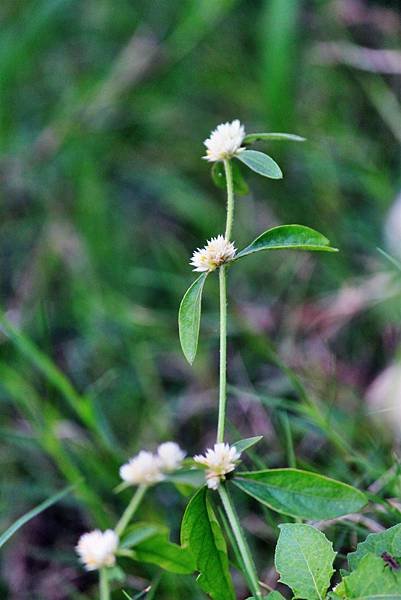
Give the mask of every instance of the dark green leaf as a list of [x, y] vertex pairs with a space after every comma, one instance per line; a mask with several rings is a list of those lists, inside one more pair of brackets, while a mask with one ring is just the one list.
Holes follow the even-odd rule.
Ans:
[[333, 564], [336, 554], [333, 549], [332, 545], [322, 532], [309, 525], [293, 523], [279, 525], [280, 533], [275, 554], [275, 566], [280, 575], [280, 581], [291, 588], [296, 598], [308, 600], [322, 600], [327, 592], [334, 569]]
[[197, 569], [200, 573], [197, 581], [202, 590], [214, 600], [235, 600], [235, 595], [229, 569], [226, 544], [224, 537], [207, 495], [207, 488], [203, 486], [193, 497], [188, 505], [183, 518], [181, 529], [181, 542], [183, 546], [187, 546], [195, 558]]
[[[241, 173], [240, 169], [238, 164], [232, 161], [231, 166], [233, 182], [234, 193], [239, 196], [247, 195], [249, 192], [249, 188]], [[218, 161], [213, 164], [212, 171], [212, 178], [217, 187], [224, 189], [226, 189], [226, 179], [224, 166], [223, 162]]]
[[160, 534], [166, 534], [166, 528], [156, 524], [138, 522], [128, 527], [119, 546], [123, 549], [131, 548], [141, 542]]
[[244, 452], [256, 444], [262, 439], [263, 439], [263, 436], [256, 436], [254, 437], [248, 438], [240, 440], [234, 443], [233, 445], [237, 450], [238, 452], [242, 453]]
[[130, 556], [135, 560], [155, 564], [168, 571], [180, 574], [187, 574], [192, 573], [195, 569], [195, 563], [189, 550], [169, 541], [168, 537], [169, 533], [167, 528], [161, 525], [155, 525], [143, 523], [138, 523], [130, 528], [127, 536], [125, 537], [121, 546], [123, 548], [134, 548]]
[[0, 548], [11, 538], [14, 533], [29, 521], [48, 508], [54, 504], [59, 501], [74, 489], [75, 486], [68, 486], [68, 487], [53, 495], [29, 511], [19, 518], [5, 531], [0, 535]]
[[309, 519], [328, 519], [355, 512], [362, 508], [366, 503], [367, 499], [362, 492], [348, 485], [314, 473], [290, 468], [288, 469], [276, 469], [245, 473], [238, 473], [233, 480], [238, 487], [262, 503], [282, 514]]
[[335, 252], [338, 250], [329, 246], [329, 240], [323, 235], [311, 228], [305, 226], [294, 224], [274, 227], [264, 232], [249, 245], [235, 256], [234, 260], [262, 250], [276, 250], [289, 249], [313, 251], [318, 251]]
[[281, 179], [283, 176], [282, 172], [278, 164], [269, 156], [261, 152], [252, 150], [244, 150], [236, 155], [236, 158], [242, 162], [252, 170], [263, 176], [274, 179]]
[[379, 556], [384, 552], [388, 552], [391, 556], [401, 558], [401, 524], [398, 524], [382, 532], [369, 534], [366, 538], [364, 542], [359, 543], [355, 552], [348, 554], [348, 560], [350, 568], [353, 570], [357, 567], [362, 558], [369, 553]]
[[243, 141], [246, 144], [252, 143], [258, 141], [267, 141], [282, 140], [289, 141], [302, 142], [306, 140], [306, 138], [294, 134], [282, 133], [254, 133], [246, 135]]
[[195, 358], [197, 349], [199, 333], [202, 293], [207, 273], [202, 273], [192, 284], [185, 294], [180, 304], [178, 322], [179, 320], [179, 335], [182, 349], [185, 356], [189, 363], [192, 364]]

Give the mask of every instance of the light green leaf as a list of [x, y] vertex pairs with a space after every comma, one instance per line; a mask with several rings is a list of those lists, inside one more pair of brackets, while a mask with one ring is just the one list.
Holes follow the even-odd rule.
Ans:
[[51, 506], [59, 501], [74, 489], [75, 485], [65, 488], [59, 492], [53, 495], [29, 511], [19, 518], [5, 531], [0, 535], [0, 548], [24, 525], [29, 521]]
[[336, 554], [333, 549], [332, 544], [322, 532], [309, 525], [295, 523], [279, 525], [280, 533], [275, 553], [275, 566], [280, 575], [280, 581], [290, 587], [294, 594], [294, 598], [309, 600], [323, 600], [329, 587], [331, 578], [334, 571], [333, 564]]
[[168, 571], [180, 574], [187, 574], [192, 573], [195, 569], [195, 562], [189, 550], [169, 541], [169, 532], [167, 528], [161, 525], [156, 525], [144, 523], [139, 523], [130, 527], [128, 531], [128, 535], [124, 537], [121, 546], [123, 549], [128, 548], [133, 548], [131, 553], [124, 553], [124, 556], [129, 556], [135, 560], [155, 564]]
[[274, 227], [266, 231], [259, 236], [249, 245], [235, 256], [234, 260], [262, 250], [275, 250], [290, 249], [312, 251], [316, 251], [337, 252], [338, 250], [329, 246], [329, 240], [323, 235], [311, 228], [305, 226], [294, 224]]
[[233, 445], [237, 450], [238, 452], [242, 453], [244, 452], [256, 444], [262, 439], [263, 439], [263, 436], [254, 436], [256, 437], [246, 438], [238, 441], [233, 444]]
[[[232, 161], [231, 166], [233, 185], [234, 193], [239, 196], [247, 195], [249, 192], [249, 188], [241, 173], [240, 169], [238, 164]], [[212, 171], [212, 178], [216, 186], [222, 189], [226, 189], [226, 179], [224, 166], [223, 162], [219, 161], [213, 164]]]
[[167, 474], [165, 480], [176, 484], [189, 486], [193, 488], [198, 488], [205, 483], [205, 477], [203, 469], [183, 469], [173, 473]]
[[398, 524], [382, 532], [369, 534], [366, 538], [364, 542], [358, 544], [356, 551], [348, 554], [348, 561], [349, 565], [352, 570], [356, 569], [359, 563], [364, 556], [369, 553], [379, 556], [384, 552], [388, 552], [391, 556], [401, 558], [401, 524]]
[[243, 150], [235, 156], [235, 157], [242, 162], [252, 170], [263, 176], [274, 179], [281, 179], [283, 176], [282, 172], [278, 164], [269, 156], [261, 152], [252, 150]]
[[366, 554], [360, 561], [356, 570], [344, 578], [335, 591], [337, 596], [345, 600], [401, 600], [401, 571], [393, 570], [386, 565], [382, 558], [371, 554]]
[[196, 561], [196, 567], [200, 574], [197, 581], [202, 590], [214, 600], [236, 600], [229, 570], [226, 542], [207, 495], [207, 488], [203, 486], [193, 497], [186, 508], [181, 527], [181, 542], [183, 546], [188, 546]]
[[360, 491], [344, 483], [314, 473], [296, 469], [286, 468], [243, 473], [238, 473], [233, 480], [236, 486], [263, 504], [280, 513], [296, 517], [308, 519], [328, 519], [355, 512], [362, 508], [367, 502], [365, 495]]
[[198, 342], [200, 321], [202, 292], [207, 275], [207, 273], [202, 273], [192, 284], [185, 294], [180, 304], [178, 321], [179, 323], [179, 335], [182, 349], [185, 356], [189, 363], [192, 364], [195, 358], [197, 349]]
[[252, 143], [258, 141], [270, 141], [279, 140], [301, 142], [306, 141], [306, 138], [294, 134], [282, 133], [255, 133], [246, 135], [243, 141], [246, 144]]
[[[283, 596], [278, 592], [276, 591], [274, 591], [263, 597], [263, 600], [285, 600]], [[250, 597], [245, 600], [256, 600], [255, 597]]]

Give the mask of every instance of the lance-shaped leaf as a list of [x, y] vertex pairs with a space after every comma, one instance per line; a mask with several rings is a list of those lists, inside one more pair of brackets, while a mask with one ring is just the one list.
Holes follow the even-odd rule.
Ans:
[[284, 133], [276, 133], [273, 132], [269, 133], [255, 133], [246, 135], [243, 141], [246, 145], [258, 141], [273, 141], [277, 140], [301, 142], [306, 141], [306, 138], [294, 134]]
[[279, 525], [280, 533], [275, 553], [275, 566], [280, 575], [280, 581], [291, 588], [295, 598], [309, 600], [323, 600], [329, 587], [331, 578], [334, 571], [333, 564], [336, 554], [333, 549], [332, 544], [322, 532], [309, 525], [292, 523]]
[[167, 528], [161, 525], [156, 525], [143, 523], [139, 523], [130, 527], [121, 545], [122, 549], [133, 548], [130, 553], [126, 551], [124, 555], [129, 556], [135, 560], [155, 564], [168, 571], [180, 574], [187, 574], [192, 573], [195, 569], [195, 562], [192, 555], [186, 547], [182, 547], [169, 541], [169, 532]]
[[192, 364], [196, 355], [199, 333], [201, 310], [201, 303], [203, 288], [208, 273], [202, 273], [192, 284], [185, 294], [180, 304], [178, 321], [179, 323], [179, 335], [182, 349], [185, 356], [189, 363]]
[[263, 233], [244, 249], [237, 253], [234, 260], [259, 251], [268, 250], [276, 250], [289, 249], [309, 251], [316, 251], [337, 252], [337, 249], [329, 246], [329, 240], [320, 233], [313, 229], [305, 226], [294, 224], [289, 225], [284, 225], [275, 227], [268, 230]]
[[363, 542], [359, 543], [355, 552], [348, 554], [348, 561], [349, 565], [352, 570], [356, 569], [359, 563], [364, 556], [370, 553], [380, 556], [385, 552], [391, 556], [399, 559], [401, 556], [401, 524], [398, 524], [382, 532], [369, 534]]
[[368, 501], [363, 493], [349, 485], [314, 473], [296, 469], [287, 468], [239, 473], [234, 477], [233, 482], [242, 490], [263, 504], [280, 513], [296, 517], [308, 519], [328, 519], [359, 511]]
[[[231, 164], [232, 176], [234, 193], [239, 196], [247, 195], [249, 192], [249, 188], [241, 173], [239, 165], [232, 161]], [[216, 186], [223, 189], [226, 189], [227, 185], [224, 164], [220, 161], [213, 163], [212, 172], [212, 178]]]
[[256, 444], [262, 439], [263, 439], [263, 436], [254, 436], [256, 437], [246, 438], [238, 441], [233, 444], [237, 451], [241, 453], [245, 452], [247, 450]]
[[203, 486], [193, 497], [189, 503], [184, 514], [181, 529], [181, 541], [183, 546], [187, 546], [194, 557], [196, 562], [196, 567], [200, 574], [197, 581], [202, 590], [214, 600], [235, 600], [235, 595], [229, 569], [226, 543], [220, 526], [217, 520], [207, 495], [207, 488]]
[[282, 172], [278, 164], [269, 156], [261, 152], [252, 150], [243, 150], [236, 155], [235, 157], [242, 162], [252, 170], [263, 176], [274, 179], [281, 179], [283, 176]]

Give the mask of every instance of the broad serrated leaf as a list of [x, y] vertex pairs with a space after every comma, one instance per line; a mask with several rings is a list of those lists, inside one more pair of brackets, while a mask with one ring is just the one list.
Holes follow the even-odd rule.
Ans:
[[233, 445], [237, 450], [238, 452], [242, 453], [244, 452], [256, 444], [262, 439], [263, 439], [263, 436], [254, 436], [256, 437], [246, 438], [238, 441], [233, 444]]
[[367, 500], [362, 492], [344, 483], [314, 473], [296, 469], [286, 468], [239, 473], [232, 479], [236, 486], [260, 502], [280, 513], [296, 517], [315, 520], [333, 518], [358, 511], [366, 504]]
[[130, 528], [121, 545], [122, 548], [132, 548], [131, 558], [140, 562], [150, 563], [155, 564], [168, 571], [180, 574], [189, 574], [195, 571], [195, 562], [193, 557], [186, 547], [182, 547], [169, 541], [169, 532], [167, 528], [161, 525], [155, 525], [143, 523], [138, 523]]
[[226, 543], [220, 526], [217, 520], [207, 495], [207, 488], [203, 486], [193, 497], [186, 508], [181, 527], [181, 542], [183, 546], [187, 546], [195, 559], [197, 569], [200, 573], [197, 581], [202, 590], [214, 600], [235, 600], [235, 595], [229, 569]]
[[236, 255], [234, 259], [235, 260], [253, 253], [266, 250], [279, 250], [288, 249], [310, 251], [316, 251], [337, 252], [337, 249], [329, 246], [330, 242], [326, 237], [313, 229], [305, 226], [294, 224], [274, 227], [266, 231], [259, 236], [250, 244]]
[[258, 141], [273, 141], [277, 140], [301, 142], [306, 141], [306, 138], [294, 134], [282, 133], [278, 133], [272, 132], [270, 133], [255, 133], [246, 135], [243, 141], [246, 144], [252, 143]]
[[356, 570], [349, 575], [343, 578], [342, 582], [336, 587], [335, 592], [338, 597], [347, 600], [401, 600], [401, 571], [393, 570], [386, 565], [382, 558], [371, 554], [366, 554], [360, 561]]
[[310, 600], [323, 600], [329, 587], [331, 578], [334, 571], [333, 564], [336, 554], [333, 549], [332, 544], [322, 532], [309, 525], [294, 523], [279, 525], [280, 533], [275, 553], [275, 566], [280, 575], [280, 581], [292, 589], [295, 598]]
[[[248, 185], [244, 179], [242, 175], [238, 164], [232, 161], [231, 162], [231, 166], [233, 185], [234, 193], [239, 196], [247, 195], [249, 193], [249, 189]], [[212, 175], [212, 179], [216, 186], [222, 189], [226, 189], [227, 184], [226, 179], [225, 171], [223, 162], [219, 161], [214, 163], [211, 171]]]
[[366, 538], [364, 542], [359, 543], [355, 552], [348, 554], [348, 561], [349, 565], [352, 570], [356, 569], [359, 563], [364, 556], [370, 553], [379, 556], [385, 551], [393, 557], [400, 558], [401, 556], [401, 524], [398, 524], [382, 532], [369, 534]]
[[207, 273], [202, 273], [193, 283], [188, 289], [183, 298], [180, 305], [178, 318], [179, 326], [179, 334], [181, 345], [184, 355], [189, 363], [192, 364], [195, 358], [197, 349], [198, 342], [200, 321], [202, 292], [207, 275]]
[[281, 179], [283, 176], [282, 172], [278, 164], [269, 156], [261, 152], [253, 150], [243, 150], [236, 155], [235, 157], [255, 172], [263, 176], [274, 179]]

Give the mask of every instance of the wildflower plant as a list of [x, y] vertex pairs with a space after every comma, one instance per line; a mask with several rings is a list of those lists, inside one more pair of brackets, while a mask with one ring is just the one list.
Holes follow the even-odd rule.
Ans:
[[[179, 334], [183, 353], [191, 365], [196, 357], [200, 326], [202, 293], [207, 279], [215, 273], [219, 280], [220, 335], [219, 383], [215, 445], [190, 459], [175, 442], [164, 442], [153, 452], [142, 450], [120, 467], [121, 484], [116, 491], [133, 488], [132, 497], [114, 528], [104, 531], [96, 530], [83, 534], [77, 543], [76, 551], [86, 570], [99, 570], [100, 600], [110, 600], [111, 583], [115, 580], [124, 581], [125, 575], [118, 565], [120, 559], [149, 563], [176, 574], [198, 574], [197, 584], [213, 600], [236, 600], [231, 574], [227, 540], [235, 557], [235, 567], [241, 572], [254, 600], [264, 598], [256, 567], [234, 503], [235, 493], [244, 493], [268, 508], [299, 521], [282, 526], [276, 553], [276, 566], [282, 581], [292, 588], [296, 597], [321, 600], [328, 592], [335, 554], [330, 543], [323, 534], [300, 520], [332, 519], [360, 510], [366, 503], [367, 497], [356, 488], [315, 473], [293, 468], [261, 469], [257, 471], [247, 471], [241, 466], [247, 452], [261, 440], [262, 436], [234, 441], [227, 439], [225, 430], [227, 407], [227, 277], [229, 270], [245, 263], [242, 259], [260, 251], [292, 250], [336, 252], [324, 235], [308, 227], [295, 224], [278, 226], [263, 232], [238, 252], [233, 239], [235, 195], [243, 193], [247, 186], [238, 168], [237, 161], [266, 178], [281, 179], [282, 171], [271, 156], [249, 148], [256, 141], [288, 140], [303, 141], [301, 137], [289, 134], [269, 133], [246, 134], [242, 124], [237, 120], [218, 126], [204, 143], [207, 149], [204, 159], [212, 163], [212, 177], [218, 187], [225, 187], [227, 195], [225, 234], [219, 234], [193, 253], [190, 263], [194, 271], [200, 273], [183, 297], [179, 310]], [[190, 486], [192, 494], [182, 519], [180, 544], [171, 543], [168, 528], [157, 524], [133, 520], [149, 488], [163, 483]], [[333, 592], [332, 598], [347, 598], [340, 593], [359, 576], [350, 572]], [[292, 554], [295, 567], [291, 570], [282, 556]]]

